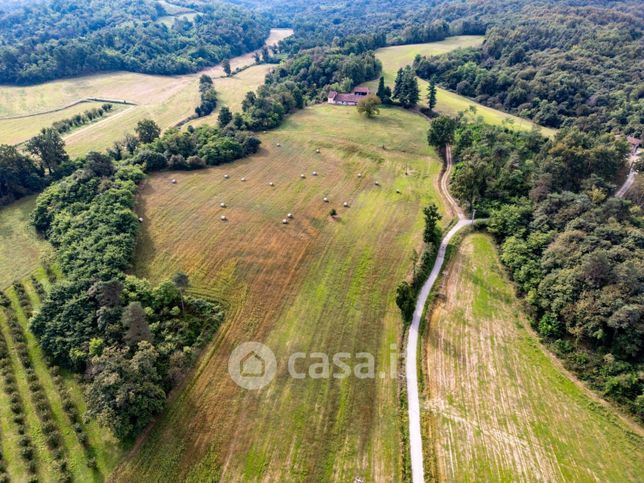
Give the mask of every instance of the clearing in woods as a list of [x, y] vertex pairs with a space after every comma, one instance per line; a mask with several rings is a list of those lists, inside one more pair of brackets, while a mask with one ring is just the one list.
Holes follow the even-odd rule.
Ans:
[[[195, 108], [199, 103], [198, 80], [200, 75], [205, 73], [214, 77], [224, 76], [221, 66], [216, 66], [196, 74], [173, 76], [149, 75], [124, 72], [106, 73], [55, 81], [33, 86], [0, 86], [0, 116], [14, 116], [46, 111], [59, 108], [84, 98], [93, 97], [128, 101], [136, 104], [65, 136], [67, 150], [72, 157], [82, 155], [91, 150], [102, 151], [129, 132], [133, 132], [137, 122], [144, 118], [152, 118], [163, 128], [171, 127], [193, 114]], [[273, 45], [293, 33], [291, 29], [272, 29], [266, 44]], [[232, 69], [254, 64], [253, 53], [248, 53], [230, 60]], [[248, 71], [266, 72], [270, 66], [258, 65], [243, 71], [245, 82], [251, 82], [248, 77], [253, 78], [253, 73]], [[263, 82], [263, 76], [258, 74], [253, 79], [258, 81], [257, 85], [249, 85], [248, 90], [253, 89]], [[230, 84], [235, 84], [229, 79], [221, 79], [223, 91]], [[24, 118], [21, 125], [28, 126], [34, 121], [30, 118]], [[219, 91], [219, 79], [215, 79], [215, 88]]]
[[[484, 40], [484, 36], [456, 36], [437, 42], [386, 47], [376, 50], [376, 57], [383, 63], [383, 74], [386, 84], [392, 87], [398, 70], [412, 64], [416, 55], [427, 56], [443, 54], [458, 48], [475, 47], [480, 46]], [[467, 111], [472, 106], [476, 108], [476, 115], [483, 117], [485, 122], [495, 125], [511, 122], [513, 126], [523, 130], [531, 130], [535, 124], [530, 121], [480, 104], [468, 98], [439, 87], [437, 91], [437, 105], [436, 110], [450, 115], [455, 115], [459, 112]], [[421, 97], [419, 104], [427, 106], [427, 91], [429, 83], [422, 79], [418, 78]], [[548, 128], [540, 127], [543, 134], [550, 137], [554, 135], [555, 130]], [[373, 89], [377, 89], [377, 81], [372, 81], [366, 84]]]
[[0, 208], [0, 238], [2, 242], [0, 246], [0, 290], [10, 285], [14, 280], [22, 278], [32, 273], [38, 266], [42, 257], [51, 251], [50, 245], [38, 236], [35, 230], [30, 223], [30, 214], [35, 206], [36, 196], [31, 196], [20, 200], [8, 206]]
[[[422, 116], [394, 108], [386, 109], [374, 120], [358, 115], [355, 108], [319, 105], [292, 114], [281, 127], [264, 136], [261, 152], [251, 158], [197, 172], [160, 173], [149, 177], [141, 193], [138, 211], [144, 220], [136, 258], [136, 273], [157, 282], [182, 269], [191, 276], [193, 293], [217, 298], [227, 304], [227, 320], [203, 355], [186, 386], [178, 392], [159, 421], [112, 476], [117, 481], [200, 480], [217, 474], [224, 480], [292, 479], [350, 481], [359, 476], [367, 480], [401, 480], [399, 381], [390, 375], [392, 350], [394, 371], [401, 334], [400, 313], [394, 301], [396, 286], [410, 271], [412, 250], [421, 248], [422, 208], [433, 200], [445, 213], [435, 185], [442, 164], [425, 142], [427, 122]], [[292, 379], [286, 369], [288, 356], [296, 351], [352, 354], [370, 352], [375, 356], [377, 373], [384, 371], [387, 377], [372, 379]], [[257, 393], [241, 389], [228, 377], [227, 362], [233, 347], [248, 340], [264, 342], [277, 354], [278, 372], [273, 382]], [[289, 211], [295, 216], [286, 226], [280, 223]], [[339, 212], [336, 220], [329, 216], [331, 207]], [[304, 367], [318, 359], [301, 361]], [[219, 221], [223, 213], [229, 221]]]
[[439, 480], [480, 481], [638, 481], [644, 473], [643, 439], [637, 427], [631, 428], [587, 391], [573, 382], [547, 355], [532, 332], [497, 257], [493, 240], [486, 234], [467, 235], [454, 256], [432, 313], [424, 344], [426, 384], [424, 423], [426, 471]]

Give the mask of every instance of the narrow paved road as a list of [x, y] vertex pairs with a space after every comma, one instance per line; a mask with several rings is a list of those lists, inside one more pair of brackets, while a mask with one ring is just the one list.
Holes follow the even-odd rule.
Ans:
[[447, 145], [446, 154], [447, 164], [439, 182], [440, 189], [451, 211], [457, 214], [459, 221], [447, 234], [441, 242], [434, 265], [430, 274], [419, 293], [409, 332], [406, 351], [406, 373], [408, 404], [409, 440], [413, 483], [424, 483], [424, 474], [422, 440], [417, 372], [418, 333], [420, 322], [428, 296], [441, 270], [445, 257], [447, 246], [454, 235], [464, 227], [471, 224], [473, 220], [468, 220], [454, 199], [449, 193], [448, 186], [449, 175], [452, 167], [451, 148]]
[[634, 183], [637, 172], [635, 168], [639, 155], [639, 149], [632, 153], [629, 160], [630, 164], [630, 170], [628, 175], [625, 181], [621, 187], [616, 191], [615, 196], [619, 198], [623, 198], [630, 189]]

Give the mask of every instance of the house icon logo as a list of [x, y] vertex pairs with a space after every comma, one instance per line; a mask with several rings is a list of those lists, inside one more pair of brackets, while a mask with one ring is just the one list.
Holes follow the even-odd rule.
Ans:
[[274, 354], [266, 345], [256, 342], [245, 342], [236, 347], [230, 355], [228, 363], [228, 368], [229, 374], [232, 380], [241, 387], [250, 390], [257, 390], [262, 388], [272, 381], [276, 372], [276, 359]]

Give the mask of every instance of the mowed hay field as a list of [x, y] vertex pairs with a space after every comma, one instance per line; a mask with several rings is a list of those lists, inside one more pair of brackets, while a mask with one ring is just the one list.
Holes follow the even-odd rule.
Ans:
[[36, 196], [31, 196], [7, 206], [0, 208], [0, 249], [0, 290], [10, 285], [14, 280], [22, 278], [32, 273], [39, 265], [42, 257], [51, 251], [50, 245], [38, 236], [35, 230], [30, 224], [30, 214], [35, 206]]
[[424, 434], [427, 468], [433, 468], [436, 479], [447, 481], [640, 481], [644, 471], [644, 448], [641, 428], [626, 424], [585, 389], [573, 382], [544, 351], [529, 326], [497, 257], [493, 240], [487, 235], [471, 234], [466, 236], [450, 264], [441, 292], [431, 317], [424, 345], [426, 383], [424, 421]]
[[[133, 131], [138, 121], [145, 118], [152, 118], [163, 128], [171, 127], [193, 114], [195, 108], [199, 103], [198, 81], [200, 74], [205, 73], [215, 77], [224, 75], [221, 66], [216, 66], [199, 73], [179, 76], [167, 76], [149, 75], [123, 72], [107, 73], [54, 81], [38, 85], [25, 87], [11, 86], [0, 86], [0, 116], [13, 116], [44, 112], [62, 107], [84, 98], [93, 97], [117, 100], [125, 100], [137, 104], [93, 124], [78, 130], [65, 137], [67, 149], [71, 156], [79, 156], [91, 150], [104, 150], [127, 133]], [[273, 45], [293, 32], [289, 29], [273, 29], [265, 44]], [[252, 52], [230, 60], [233, 69], [253, 64], [254, 60]], [[29, 118], [22, 119], [25, 127], [34, 121]], [[257, 86], [264, 80], [262, 75]], [[0, 122], [0, 136], [3, 135]], [[218, 89], [218, 79], [214, 86]]]
[[[137, 255], [136, 273], [157, 282], [182, 269], [192, 277], [192, 292], [220, 299], [227, 305], [227, 318], [184, 388], [176, 394], [164, 415], [112, 476], [117, 481], [203, 480], [220, 476], [222, 481], [259, 480], [286, 481], [352, 481], [356, 477], [380, 481], [401, 479], [399, 383], [396, 377], [369, 379], [292, 379], [286, 371], [288, 356], [294, 352], [371, 352], [376, 359], [376, 370], [389, 372], [396, 363], [396, 351], [401, 335], [400, 315], [394, 301], [396, 285], [410, 272], [412, 249], [421, 247], [422, 210], [431, 200], [439, 204], [436, 182], [441, 164], [425, 142], [427, 123], [423, 117], [397, 109], [386, 109], [373, 121], [357, 115], [356, 109], [321, 105], [292, 114], [282, 127], [263, 136], [263, 149], [255, 156], [231, 164], [191, 173], [161, 173], [150, 178], [141, 192], [139, 211], [144, 220]], [[234, 384], [227, 373], [228, 356], [239, 343], [251, 340], [263, 342], [275, 352], [278, 362], [277, 377], [259, 392], [243, 390]], [[287, 226], [280, 223], [289, 211], [295, 216]], [[328, 216], [331, 208], [339, 210], [337, 221]], [[229, 221], [219, 221], [223, 213]]]
[[[416, 55], [427, 56], [444, 54], [457, 48], [476, 47], [482, 44], [484, 36], [452, 36], [442, 41], [429, 43], [404, 45], [381, 48], [376, 51], [376, 57], [383, 63], [383, 74], [386, 83], [392, 87], [398, 70], [412, 64]], [[441, 88], [437, 88], [437, 111], [451, 115], [466, 111], [471, 107], [475, 107], [477, 116], [481, 116], [485, 122], [495, 125], [500, 125], [504, 123], [509, 123], [519, 129], [526, 130], [532, 129], [535, 124], [528, 120], [484, 106], [468, 98]], [[428, 81], [418, 78], [421, 97], [420, 104], [427, 106], [427, 97]], [[544, 135], [552, 137], [556, 131], [552, 129], [540, 127]], [[373, 89], [377, 89], [377, 81], [372, 81], [366, 84]]]

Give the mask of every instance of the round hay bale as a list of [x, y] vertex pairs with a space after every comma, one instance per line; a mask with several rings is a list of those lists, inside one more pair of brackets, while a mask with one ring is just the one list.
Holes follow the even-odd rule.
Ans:
[[349, 207], [349, 203], [348, 202], [344, 202], [343, 205], [345, 207]]
[[269, 182], [269, 186], [274, 186], [274, 183], [273, 182]]
[[177, 183], [176, 179], [173, 179], [171, 180], [172, 184], [176, 184]]
[[225, 208], [226, 206], [227, 205], [223, 202], [221, 202], [220, 205], [221, 208]]
[[219, 218], [223, 221], [227, 221], [227, 217], [224, 215], [223, 215]]
[[400, 194], [401, 193], [400, 189], [396, 189], [396, 193]]
[[287, 216], [288, 218], [292, 219], [293, 217], [292, 213], [288, 213]]
[[325, 198], [324, 196], [323, 201], [327, 203], [329, 202], [329, 199], [326, 197]]
[[312, 174], [313, 176], [317, 176], [318, 172], [317, 174], [317, 171], [313, 171]]
[[227, 174], [225, 174], [224, 177], [224, 179], [229, 179], [229, 175]]
[[363, 177], [362, 176], [362, 173], [358, 173], [357, 176], [359, 178]]
[[241, 179], [242, 182], [245, 182], [246, 180], [245, 176], [244, 178], [243, 176]]
[[276, 143], [277, 148], [278, 147], [281, 147], [281, 143]]
[[320, 153], [320, 149], [318, 149], [320, 148], [316, 149], [316, 153], [320, 154], [318, 153]]
[[380, 183], [377, 181], [375, 181], [374, 184], [376, 186], [380, 186]]
[[138, 220], [140, 223], [144, 223], [142, 222], [144, 221], [142, 217], [139, 217]]
[[288, 220], [287, 219], [283, 219], [282, 222], [282, 224], [288, 224]]
[[303, 174], [300, 175], [301, 179], [305, 179], [307, 177]]

